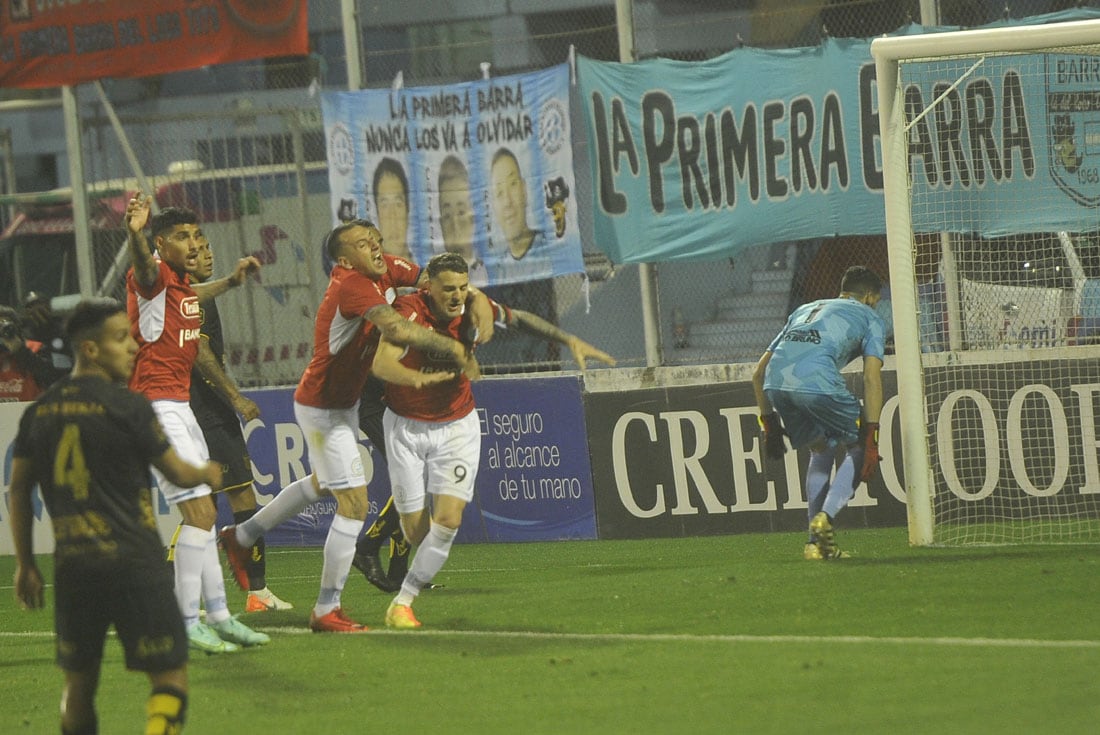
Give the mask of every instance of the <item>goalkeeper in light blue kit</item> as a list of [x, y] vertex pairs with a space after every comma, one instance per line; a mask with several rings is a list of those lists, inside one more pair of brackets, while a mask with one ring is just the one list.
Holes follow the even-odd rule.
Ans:
[[[809, 447], [810, 455], [805, 480], [810, 536], [804, 551], [805, 559], [833, 559], [845, 556], [836, 545], [832, 524], [838, 512], [846, 506], [859, 483], [869, 479], [879, 464], [878, 434], [882, 400], [881, 370], [885, 345], [885, 325], [874, 309], [880, 298], [883, 285], [880, 276], [862, 266], [853, 266], [844, 273], [838, 298], [818, 300], [798, 307], [761, 357], [752, 376], [768, 458], [779, 459], [786, 450], [783, 436], [788, 435], [794, 448]], [[847, 386], [839, 370], [858, 357], [863, 357], [863, 408]], [[830, 477], [836, 459], [841, 460], [831, 484]]]

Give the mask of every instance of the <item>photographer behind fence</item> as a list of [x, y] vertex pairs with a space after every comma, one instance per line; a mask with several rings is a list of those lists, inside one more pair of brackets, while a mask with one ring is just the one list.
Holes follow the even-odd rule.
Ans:
[[73, 368], [73, 353], [68, 340], [64, 333], [63, 319], [53, 311], [50, 298], [40, 292], [30, 291], [24, 301], [23, 317], [21, 321], [24, 337], [41, 344], [38, 354], [51, 363], [55, 369], [67, 374]]
[[55, 369], [46, 358], [39, 354], [41, 343], [25, 339], [16, 310], [8, 306], [0, 306], [0, 402], [32, 401], [52, 383], [63, 375], [64, 371]]

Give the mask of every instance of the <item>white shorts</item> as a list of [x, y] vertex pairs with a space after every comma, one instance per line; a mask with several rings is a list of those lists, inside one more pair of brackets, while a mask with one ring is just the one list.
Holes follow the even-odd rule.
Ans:
[[295, 418], [304, 435], [311, 467], [321, 488], [338, 491], [367, 485], [358, 439], [358, 404], [346, 409], [325, 409], [308, 406], [295, 402], [294, 407]]
[[462, 418], [449, 422], [428, 422], [402, 417], [387, 408], [383, 419], [388, 466], [394, 505], [400, 513], [412, 513], [426, 508], [426, 493], [450, 495], [469, 503], [472, 499], [481, 450], [480, 426], [475, 410]]
[[[198, 466], [205, 465], [209, 458], [208, 448], [203, 433], [189, 404], [185, 402], [165, 400], [152, 401], [153, 409], [158, 418], [168, 440], [179, 457], [190, 464]], [[189, 488], [182, 488], [167, 480], [156, 467], [151, 467], [159, 487], [167, 502], [173, 504], [210, 495], [212, 491], [209, 485], [202, 484]]]

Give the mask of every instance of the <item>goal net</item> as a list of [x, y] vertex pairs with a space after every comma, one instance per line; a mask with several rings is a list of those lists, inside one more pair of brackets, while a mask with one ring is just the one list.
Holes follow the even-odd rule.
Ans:
[[911, 544], [967, 544], [1100, 542], [1100, 292], [1100, 20], [879, 39], [871, 45], [876, 62], [901, 431]]

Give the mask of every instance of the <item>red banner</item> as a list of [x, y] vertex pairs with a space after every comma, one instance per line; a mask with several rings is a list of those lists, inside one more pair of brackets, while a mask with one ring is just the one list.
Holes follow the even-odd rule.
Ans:
[[107, 77], [142, 77], [261, 57], [308, 54], [308, 44], [306, 0], [0, 0], [0, 88], [33, 88], [80, 84]]

